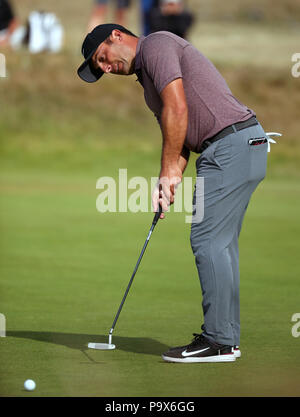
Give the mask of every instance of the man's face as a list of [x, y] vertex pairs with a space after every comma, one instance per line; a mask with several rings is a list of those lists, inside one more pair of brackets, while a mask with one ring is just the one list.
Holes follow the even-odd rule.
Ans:
[[92, 58], [93, 65], [96, 69], [100, 68], [104, 73], [109, 73], [121, 75], [131, 75], [134, 71], [134, 61], [135, 55], [131, 48], [127, 44], [122, 33], [116, 30], [115, 29], [110, 36], [111, 43], [102, 42], [97, 49]]

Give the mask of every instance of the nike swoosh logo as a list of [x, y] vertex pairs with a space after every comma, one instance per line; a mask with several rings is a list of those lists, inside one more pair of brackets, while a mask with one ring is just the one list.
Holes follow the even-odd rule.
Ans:
[[187, 352], [186, 349], [183, 353], [182, 351], [182, 356], [186, 357], [198, 354], [199, 353], [201, 353], [211, 348], [208, 347], [197, 351]]

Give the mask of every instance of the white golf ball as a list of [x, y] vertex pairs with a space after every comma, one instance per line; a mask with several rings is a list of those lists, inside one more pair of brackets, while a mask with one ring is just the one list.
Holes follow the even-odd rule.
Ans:
[[36, 384], [33, 380], [29, 379], [25, 381], [24, 384], [24, 388], [28, 391], [33, 391], [35, 389], [36, 385]]

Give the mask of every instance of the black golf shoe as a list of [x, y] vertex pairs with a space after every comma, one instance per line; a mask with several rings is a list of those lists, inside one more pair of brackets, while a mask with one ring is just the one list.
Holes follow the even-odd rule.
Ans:
[[236, 360], [236, 356], [233, 350], [233, 346], [223, 345], [217, 344], [210, 341], [202, 335], [194, 333], [194, 338], [192, 342], [188, 345], [178, 347], [170, 348], [169, 351], [165, 352], [162, 356], [163, 359], [168, 362], [188, 363], [205, 362], [231, 362]]

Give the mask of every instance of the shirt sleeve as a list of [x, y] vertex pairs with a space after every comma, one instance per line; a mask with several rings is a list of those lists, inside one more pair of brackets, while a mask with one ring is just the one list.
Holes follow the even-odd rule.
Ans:
[[182, 78], [182, 74], [180, 62], [182, 51], [182, 46], [178, 43], [166, 33], [160, 32], [149, 35], [144, 41], [144, 43], [141, 56], [144, 68], [149, 76], [152, 80], [159, 95], [167, 84], [178, 78]]

